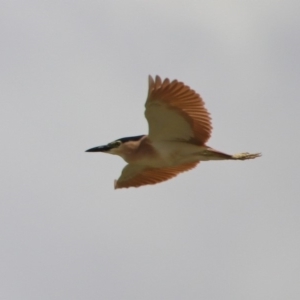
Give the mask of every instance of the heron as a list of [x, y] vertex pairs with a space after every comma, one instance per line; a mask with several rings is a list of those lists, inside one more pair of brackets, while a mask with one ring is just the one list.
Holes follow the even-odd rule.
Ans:
[[105, 145], [96, 147], [86, 150], [86, 152], [100, 152], [117, 155], [124, 159], [127, 164], [123, 169], [119, 178], [114, 181], [114, 189], [134, 187], [159, 183], [170, 179], [176, 176], [180, 173], [193, 169], [202, 161], [221, 160], [247, 160], [256, 158], [261, 156], [261, 153], [255, 153], [251, 154], [247, 152], [230, 155], [214, 149], [205, 144], [211, 136], [212, 128], [210, 113], [205, 107], [204, 102], [200, 95], [182, 82], [175, 80], [171, 81], [167, 78], [163, 80], [157, 75], [154, 79], [149, 75], [149, 86], [147, 99], [145, 105], [145, 116], [147, 120], [149, 128], [149, 135], [141, 135], [128, 137], [117, 139]]

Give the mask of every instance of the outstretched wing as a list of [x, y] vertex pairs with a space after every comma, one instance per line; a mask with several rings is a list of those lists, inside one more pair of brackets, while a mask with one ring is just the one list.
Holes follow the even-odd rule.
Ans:
[[148, 168], [135, 164], [128, 164], [123, 168], [122, 173], [118, 180], [115, 183], [115, 189], [124, 188], [134, 187], [138, 187], [143, 185], [154, 184], [165, 181], [172, 178], [176, 176], [180, 173], [191, 169], [195, 167], [199, 162], [192, 162], [194, 163], [189, 163], [172, 167], [158, 168]]
[[171, 82], [167, 78], [162, 82], [159, 76], [155, 76], [155, 80], [149, 75], [149, 86], [148, 97], [145, 106], [146, 107], [145, 114], [149, 127], [149, 137], [152, 141], [171, 140], [180, 140], [193, 142], [199, 145], [203, 144], [209, 139], [212, 130], [211, 119], [208, 112], [204, 106], [204, 103], [199, 94], [182, 83], [175, 80]]

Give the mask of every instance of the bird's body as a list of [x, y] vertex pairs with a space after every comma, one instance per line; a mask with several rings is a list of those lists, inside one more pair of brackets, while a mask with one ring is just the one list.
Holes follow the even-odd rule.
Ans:
[[151, 141], [148, 136], [144, 136], [140, 141], [129, 142], [112, 151], [111, 154], [115, 154], [120, 156], [128, 163], [133, 163], [137, 162], [140, 164], [150, 167], [169, 167], [191, 162], [214, 160], [219, 160], [224, 159], [224, 155], [229, 158], [229, 156], [225, 154], [218, 156], [216, 154], [216, 149], [214, 152], [210, 147], [197, 145], [182, 141]]
[[255, 154], [243, 153], [235, 155], [226, 154], [209, 147], [205, 143], [209, 138], [212, 130], [211, 119], [200, 96], [184, 84], [175, 80], [171, 82], [167, 79], [162, 82], [160, 78], [156, 75], [155, 82], [149, 75], [149, 89], [145, 113], [149, 126], [149, 134], [119, 139], [104, 146], [97, 147], [87, 150], [87, 152], [105, 152], [121, 156], [128, 163], [124, 168], [120, 177], [115, 183], [115, 188], [131, 187], [132, 186], [136, 187], [147, 184], [153, 184], [167, 180], [175, 176], [179, 173], [192, 169], [201, 161], [216, 160], [241, 160], [252, 159], [260, 156], [260, 153]]

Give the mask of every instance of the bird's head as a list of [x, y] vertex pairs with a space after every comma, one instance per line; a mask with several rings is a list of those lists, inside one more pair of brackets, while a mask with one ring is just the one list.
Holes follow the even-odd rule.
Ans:
[[141, 140], [145, 135], [138, 135], [140, 136], [135, 136], [122, 138], [115, 140], [105, 145], [92, 148], [85, 151], [86, 152], [101, 152], [118, 155], [123, 156], [122, 154], [126, 149], [126, 145], [130, 143], [131, 142], [136, 142]]

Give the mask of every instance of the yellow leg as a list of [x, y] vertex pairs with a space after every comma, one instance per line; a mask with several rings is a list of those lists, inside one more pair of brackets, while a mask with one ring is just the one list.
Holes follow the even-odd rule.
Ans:
[[240, 160], [244, 160], [253, 159], [261, 156], [261, 153], [258, 153], [252, 154], [245, 152], [247, 153], [240, 153], [233, 155], [232, 154], [232, 159]]

